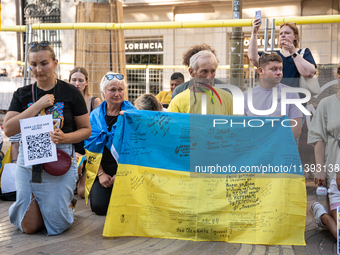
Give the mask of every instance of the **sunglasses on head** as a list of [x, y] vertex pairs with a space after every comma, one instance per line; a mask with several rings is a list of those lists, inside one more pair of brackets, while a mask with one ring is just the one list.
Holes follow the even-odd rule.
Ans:
[[32, 42], [27, 45], [31, 48], [33, 48], [39, 45], [43, 47], [46, 47], [50, 45], [51, 43], [48, 41], [41, 41], [40, 43], [38, 42]]
[[120, 74], [109, 74], [105, 75], [106, 79], [110, 81], [111, 79], [112, 81], [115, 77], [119, 80], [123, 80], [124, 79], [124, 75]]

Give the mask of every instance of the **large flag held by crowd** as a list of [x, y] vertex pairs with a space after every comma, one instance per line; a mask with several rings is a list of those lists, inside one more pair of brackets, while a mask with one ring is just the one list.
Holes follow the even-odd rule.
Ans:
[[204, 115], [141, 111], [127, 111], [118, 121], [113, 144], [119, 155], [119, 165], [105, 224], [103, 235], [108, 237], [121, 236], [140, 236], [160, 238], [169, 238], [202, 241], [224, 241], [234, 243], [241, 243], [279, 245], [305, 245], [304, 235], [306, 214], [306, 192], [303, 171], [296, 144], [287, 117], [278, 118]]

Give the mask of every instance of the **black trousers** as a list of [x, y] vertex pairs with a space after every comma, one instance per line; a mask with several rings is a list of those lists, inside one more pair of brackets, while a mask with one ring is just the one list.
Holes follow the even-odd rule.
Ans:
[[98, 178], [97, 176], [90, 191], [89, 197], [91, 210], [97, 214], [98, 215], [106, 215], [109, 204], [113, 186], [109, 188], [104, 188], [100, 183]]

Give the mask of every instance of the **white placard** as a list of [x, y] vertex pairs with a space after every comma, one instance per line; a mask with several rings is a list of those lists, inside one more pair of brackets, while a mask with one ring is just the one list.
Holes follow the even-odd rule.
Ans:
[[20, 120], [20, 125], [22, 138], [24, 157], [25, 166], [40, 164], [57, 161], [56, 145], [51, 141], [49, 133], [51, 131], [53, 131], [53, 122], [52, 115], [42, 115], [44, 116], [39, 116]]
[[1, 177], [1, 191], [3, 194], [16, 191], [15, 184], [15, 174], [16, 164], [14, 163], [8, 163], [4, 165], [3, 171]]

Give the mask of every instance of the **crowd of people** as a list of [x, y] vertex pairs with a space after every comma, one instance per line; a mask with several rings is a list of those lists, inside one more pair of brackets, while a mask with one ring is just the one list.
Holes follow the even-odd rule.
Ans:
[[[118, 117], [125, 111], [131, 109], [202, 114], [202, 95], [208, 95], [206, 114], [233, 115], [233, 98], [230, 90], [214, 88], [215, 84], [225, 84], [214, 77], [219, 63], [215, 50], [205, 44], [195, 45], [183, 54], [183, 64], [187, 66], [191, 79], [185, 82], [184, 75], [177, 72], [172, 75], [170, 81], [170, 91], [162, 91], [156, 96], [152, 94], [141, 95], [133, 104], [124, 99], [128, 84], [122, 74], [109, 72], [102, 77], [100, 88], [103, 101], [89, 94], [89, 75], [84, 67], [76, 67], [70, 73], [68, 83], [57, 79], [54, 72], [58, 62], [53, 51], [48, 42], [31, 43], [28, 53], [29, 64], [36, 82], [30, 85], [20, 88], [15, 92], [9, 109], [3, 124], [5, 135], [14, 137], [21, 133], [19, 120], [39, 115], [52, 114], [57, 128], [50, 133], [51, 141], [71, 156], [76, 153], [70, 168], [64, 175], [54, 176], [44, 172], [40, 183], [32, 183], [31, 178], [32, 167], [24, 164], [22, 144], [16, 140], [19, 153], [14, 154], [17, 166], [16, 176], [17, 188], [16, 200], [9, 210], [10, 221], [25, 233], [34, 233], [43, 229], [48, 236], [62, 233], [73, 223], [74, 213], [70, 207], [76, 189], [80, 197], [89, 198], [92, 211], [99, 215], [106, 215], [119, 162], [116, 153], [112, 148]], [[281, 91], [288, 86], [297, 88], [299, 76], [310, 78], [315, 75], [316, 65], [310, 50], [305, 49], [304, 54], [300, 56], [299, 39], [299, 31], [295, 24], [285, 23], [281, 25], [279, 40], [281, 50], [273, 52], [258, 52], [256, 41], [261, 21], [256, 19], [253, 26], [248, 55], [252, 64], [258, 68], [259, 83], [252, 91], [253, 107], [258, 110], [269, 110], [273, 104], [277, 106], [272, 113], [263, 116], [281, 117]], [[316, 164], [331, 166], [340, 163], [339, 149], [340, 125], [336, 113], [340, 103], [340, 92], [322, 100], [312, 121], [308, 136], [308, 143], [314, 144]], [[329, 197], [327, 211], [320, 203], [314, 203], [312, 207], [316, 222], [321, 226], [329, 228], [336, 237], [336, 207], [340, 205], [340, 193], [334, 171], [322, 167], [323, 171], [315, 174], [315, 184], [328, 187]], [[295, 139], [300, 135], [304, 116], [298, 107], [289, 103], [286, 107], [286, 112], [291, 122], [292, 132]], [[77, 161], [93, 148], [99, 153], [97, 168], [89, 167], [86, 161], [77, 167]], [[248, 107], [248, 91], [244, 91], [245, 105], [244, 116], [255, 116]], [[286, 98], [297, 99], [305, 96], [290, 92]], [[277, 99], [273, 97], [273, 88], [277, 88]], [[340, 66], [337, 74], [340, 81]]]
[[[23, 77], [22, 73], [22, 69], [21, 67], [17, 67], [16, 69], [15, 67], [15, 72], [13, 76], [14, 77]], [[8, 77], [9, 75], [7, 71], [6, 67], [2, 67], [0, 73], [0, 77]]]

